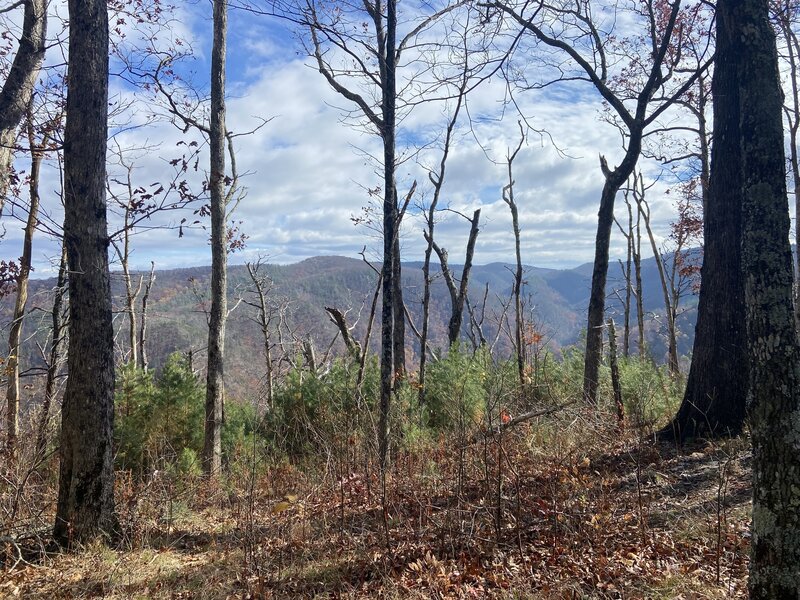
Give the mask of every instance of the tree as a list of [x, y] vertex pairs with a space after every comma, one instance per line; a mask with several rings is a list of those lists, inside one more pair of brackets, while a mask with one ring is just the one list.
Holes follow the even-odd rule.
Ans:
[[[403, 214], [399, 204], [395, 174], [397, 166], [397, 128], [399, 100], [402, 92], [412, 93], [415, 87], [410, 80], [402, 81], [402, 88], [398, 90], [398, 64], [424, 32], [461, 3], [449, 4], [417, 22], [405, 22], [401, 25], [408, 28], [405, 34], [398, 30], [397, 0], [366, 0], [362, 4], [328, 3], [307, 0], [297, 3], [279, 3], [278, 12], [304, 27], [310, 36], [308, 51], [319, 71], [333, 90], [352, 105], [351, 115], [381, 140], [382, 152], [379, 160], [381, 176], [383, 250], [381, 276], [382, 294], [381, 333], [381, 377], [378, 432], [379, 462], [382, 470], [386, 467], [389, 441], [389, 409], [395, 382], [404, 369], [404, 308], [400, 291], [399, 229]], [[414, 65], [414, 55], [404, 66]], [[409, 70], [409, 79], [415, 79]]]
[[524, 131], [520, 122], [520, 139], [514, 151], [507, 154], [507, 164], [508, 182], [502, 189], [502, 199], [509, 207], [512, 218], [512, 225], [515, 243], [515, 249], [516, 267], [514, 273], [512, 292], [515, 308], [515, 327], [514, 344], [516, 352], [517, 369], [520, 387], [524, 388], [526, 381], [525, 369], [526, 363], [524, 333], [524, 318], [522, 306], [523, 269], [521, 253], [520, 231], [518, 209], [514, 196], [513, 162], [521, 149], [525, 141]]
[[[752, 434], [753, 454], [753, 514], [749, 590], [751, 599], [798, 598], [800, 593], [800, 466], [800, 356], [793, 305], [793, 264], [789, 240], [790, 222], [787, 202], [782, 114], [783, 102], [774, 29], [770, 26], [767, 0], [720, 0], [718, 10], [722, 8], [719, 29], [726, 29], [731, 41], [729, 56], [737, 71], [728, 71], [738, 86], [742, 180], [742, 259], [746, 324], [747, 356], [750, 362], [748, 410]], [[725, 103], [727, 99], [715, 94], [715, 101]]]
[[208, 350], [205, 416], [205, 433], [203, 449], [203, 471], [210, 476], [216, 476], [221, 468], [221, 434], [223, 419], [224, 385], [224, 351], [225, 323], [227, 316], [227, 232], [226, 223], [227, 203], [225, 165], [225, 146], [227, 132], [225, 122], [225, 68], [227, 37], [227, 5], [225, 0], [213, 0], [213, 40], [211, 74], [211, 113], [209, 133], [210, 149], [210, 168], [209, 181], [211, 224], [212, 270], [211, 277], [211, 307], [209, 319]]
[[742, 280], [741, 243], [742, 179], [739, 114], [736, 56], [729, 24], [731, 6], [727, 1], [717, 7], [716, 56], [712, 81], [714, 143], [711, 150], [711, 169], [703, 220], [704, 253], [692, 360], [683, 401], [671, 424], [662, 431], [662, 436], [672, 436], [681, 441], [702, 436], [738, 435], [744, 425], [748, 376], [744, 322], [744, 290]]
[[105, 201], [109, 55], [107, 2], [96, 0], [69, 0], [69, 74], [64, 141], [64, 196], [65, 212], [64, 235], [69, 272], [70, 318], [67, 370], [68, 378], [63, 401], [61, 437], [59, 451], [60, 469], [54, 538], [65, 547], [113, 534], [116, 527], [114, 504], [113, 436], [115, 371], [114, 366], [112, 312], [108, 255], [109, 242]]
[[[589, 0], [580, 0], [568, 10], [555, 3], [537, 3], [531, 15], [525, 13], [528, 3], [513, 4], [499, 0], [494, 0], [488, 5], [499, 10], [536, 39], [543, 48], [550, 48], [556, 56], [551, 58], [559, 79], [566, 80], [578, 79], [590, 82], [608, 105], [623, 132], [626, 144], [624, 156], [618, 166], [610, 167], [606, 158], [601, 155], [600, 164], [604, 180], [599, 209], [594, 262], [587, 323], [587, 338], [584, 373], [584, 397], [590, 404], [597, 401], [599, 369], [602, 355], [606, 287], [611, 229], [616, 195], [634, 170], [642, 149], [642, 141], [649, 127], [692, 86], [705, 65], [696, 65], [682, 81], [676, 77], [683, 57], [678, 40], [672, 38], [678, 23], [690, 17], [681, 13], [680, 0], [671, 4], [657, 0], [647, 0], [638, 5], [639, 16], [649, 29], [640, 41], [627, 40], [620, 45], [613, 23], [604, 24], [597, 21]], [[608, 52], [626, 54], [630, 48], [637, 48], [622, 61]], [[623, 72], [613, 75], [610, 70], [615, 65], [624, 64]], [[675, 78], [674, 86], [666, 86]], [[539, 81], [538, 86], [549, 85]]]
[[16, 130], [28, 109], [45, 52], [47, 20], [47, 0], [24, 0], [24, 16], [22, 34], [16, 54], [6, 80], [0, 92], [0, 212], [1, 214], [9, 187], [16, 136]]
[[19, 359], [23, 327], [28, 297], [28, 286], [32, 263], [32, 242], [38, 220], [40, 199], [39, 188], [41, 165], [45, 151], [50, 143], [52, 134], [59, 129], [62, 119], [61, 112], [42, 126], [42, 140], [37, 144], [33, 112], [29, 106], [26, 126], [31, 156], [31, 169], [28, 182], [30, 200], [26, 224], [24, 229], [23, 252], [19, 262], [19, 271], [16, 281], [16, 298], [9, 336], [8, 384], [6, 397], [7, 401], [7, 452], [10, 459], [14, 459], [18, 430], [18, 422], [20, 382], [20, 370]]

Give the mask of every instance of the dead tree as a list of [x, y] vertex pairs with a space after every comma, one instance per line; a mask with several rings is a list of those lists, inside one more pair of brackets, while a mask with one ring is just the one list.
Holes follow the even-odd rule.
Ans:
[[151, 260], [151, 268], [148, 280], [143, 292], [140, 313], [141, 317], [140, 322], [140, 326], [138, 334], [138, 345], [139, 369], [146, 372], [148, 368], [148, 361], [146, 349], [147, 333], [148, 302], [152, 288], [156, 278], [154, 262]]
[[513, 163], [525, 140], [524, 130], [520, 121], [520, 140], [515, 150], [507, 155], [507, 163], [508, 183], [503, 187], [502, 198], [511, 211], [515, 248], [516, 267], [514, 273], [512, 292], [515, 310], [515, 319], [514, 340], [516, 353], [517, 367], [520, 386], [524, 388], [526, 381], [526, 349], [524, 337], [524, 317], [522, 303], [523, 269], [521, 254], [521, 246], [518, 208], [514, 196]]

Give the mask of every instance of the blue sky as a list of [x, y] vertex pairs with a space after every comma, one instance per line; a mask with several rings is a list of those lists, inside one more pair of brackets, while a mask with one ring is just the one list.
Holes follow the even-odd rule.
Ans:
[[[228, 71], [228, 128], [239, 133], [255, 128], [262, 119], [272, 119], [254, 134], [236, 139], [237, 159], [246, 193], [233, 216], [248, 237], [246, 250], [230, 258], [236, 264], [263, 254], [275, 262], [294, 262], [311, 256], [333, 254], [356, 257], [365, 245], [375, 258], [380, 247], [374, 232], [351, 221], [370, 200], [365, 190], [381, 184], [376, 168], [366, 155], [379, 153], [379, 139], [341, 122], [347, 102], [335, 94], [311, 65], [294, 33], [276, 19], [231, 11]], [[622, 155], [620, 134], [602, 120], [600, 98], [588, 84], [578, 82], [537, 92], [519, 92], [515, 97], [533, 126], [547, 130], [548, 135], [530, 134], [515, 163], [515, 193], [520, 213], [524, 262], [538, 266], [564, 268], [593, 260], [597, 208], [603, 180], [597, 159], [601, 153], [614, 165]], [[458, 214], [482, 208], [482, 224], [475, 255], [476, 263], [514, 260], [510, 212], [500, 196], [507, 177], [505, 156], [519, 141], [518, 116], [500, 103], [507, 90], [499, 78], [480, 86], [469, 100], [470, 115], [482, 117], [470, 126], [464, 118], [453, 144], [441, 205], [453, 210], [443, 212], [437, 225], [437, 241], [448, 249], [454, 264], [462, 257], [469, 225]], [[162, 228], [192, 214], [163, 215], [134, 237], [133, 267], [145, 269], [153, 259], [158, 269], [209, 264], [207, 231], [188, 229], [180, 240], [175, 229]], [[124, 132], [114, 138], [124, 147], [149, 147], [135, 153], [135, 179], [146, 185], [169, 178], [171, 170], [168, 164], [184, 134], [172, 125], [164, 122]], [[175, 36], [191, 40], [196, 57], [181, 72], [193, 72], [201, 87], [207, 78], [211, 28], [210, 1], [180, 3]], [[443, 102], [419, 106], [402, 122], [401, 138], [413, 141], [437, 137], [450, 109]], [[423, 166], [438, 163], [439, 151], [435, 146], [398, 168], [399, 193], [403, 196], [414, 178], [420, 183], [413, 203], [423, 207], [432, 195]], [[403, 260], [420, 260], [425, 247], [418, 208], [404, 222], [402, 233]], [[665, 236], [674, 209], [663, 182], [649, 193], [656, 235]], [[7, 214], [2, 219], [7, 234], [1, 244], [3, 259], [18, 257], [23, 223]], [[34, 261], [39, 276], [50, 272], [50, 260], [57, 255], [57, 244], [40, 235], [34, 243]], [[58, 220], [57, 182], [52, 160], [43, 195], [54, 220]], [[139, 103], [125, 83], [112, 77], [112, 93]], [[134, 118], [142, 121], [149, 108], [147, 99], [133, 107]], [[622, 256], [624, 240], [615, 231], [611, 256]], [[661, 172], [659, 166], [645, 161], [642, 166], [651, 177]], [[201, 157], [201, 171], [208, 158]]]

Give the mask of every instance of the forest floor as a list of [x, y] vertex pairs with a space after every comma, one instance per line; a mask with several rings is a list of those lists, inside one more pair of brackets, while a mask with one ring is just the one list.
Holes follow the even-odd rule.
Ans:
[[200, 481], [191, 484], [156, 475], [140, 487], [118, 478], [118, 507], [126, 536], [118, 550], [94, 545], [72, 554], [42, 554], [20, 545], [25, 561], [15, 561], [15, 549], [6, 547], [7, 560], [0, 576], [0, 598], [451, 598], [733, 598], [746, 596], [751, 456], [747, 439], [699, 444], [684, 448], [576, 425], [570, 414], [560, 420], [525, 424], [502, 436], [464, 445], [445, 437], [397, 454], [386, 482], [385, 502], [379, 477], [366, 469], [356, 447], [343, 438], [338, 459], [312, 470], [288, 464], [239, 473], [238, 484], [212, 490]]

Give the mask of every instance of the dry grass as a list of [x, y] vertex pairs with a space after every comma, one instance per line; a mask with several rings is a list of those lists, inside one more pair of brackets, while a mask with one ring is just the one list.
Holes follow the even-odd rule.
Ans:
[[[49, 555], [0, 574], [0, 597], [43, 598], [487, 598], [730, 598], [745, 597], [749, 522], [749, 452], [745, 440], [682, 449], [624, 437], [578, 412], [565, 412], [519, 427], [508, 435], [459, 450], [454, 440], [444, 437], [420, 450], [398, 452], [388, 479], [386, 504], [382, 503], [380, 482], [375, 473], [365, 473], [357, 448], [345, 447], [343, 456], [327, 457], [325, 472], [286, 467], [261, 470], [251, 499], [245, 477], [222, 492], [197, 485], [170, 492], [181, 508], [165, 520], [164, 497], [155, 495], [137, 504], [137, 534], [127, 537], [127, 547], [113, 550], [97, 545], [71, 555]], [[278, 512], [282, 496], [291, 490], [298, 498]]]

